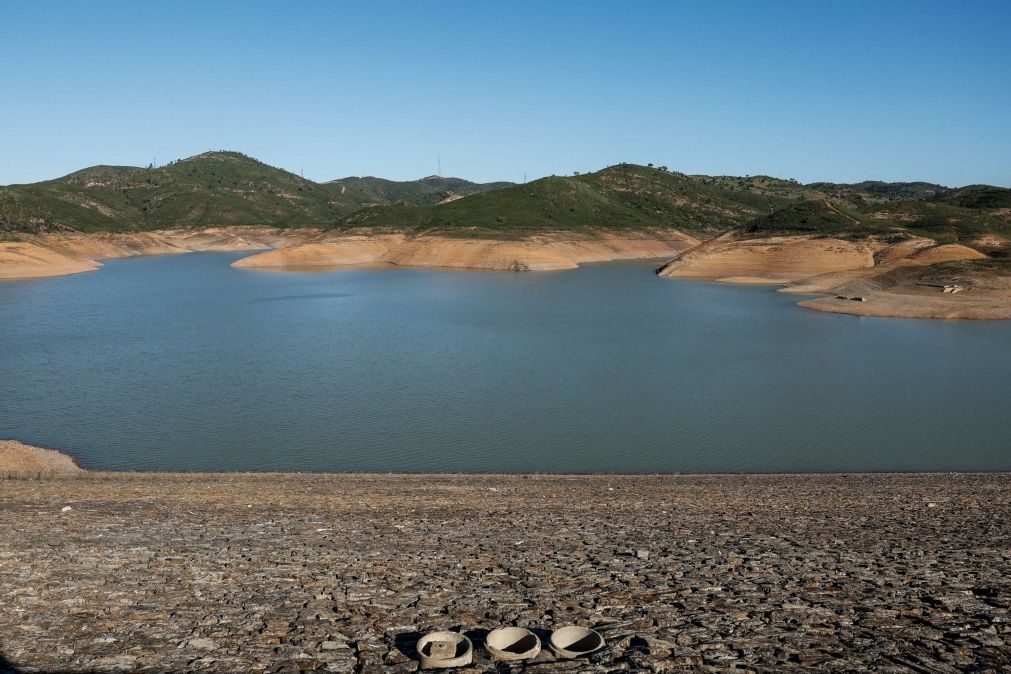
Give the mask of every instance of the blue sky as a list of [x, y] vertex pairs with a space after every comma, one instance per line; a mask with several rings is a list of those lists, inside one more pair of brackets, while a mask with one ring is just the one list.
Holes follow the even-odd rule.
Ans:
[[590, 171], [621, 161], [664, 164], [687, 173], [766, 174], [803, 180], [925, 180], [953, 185], [981, 182], [1011, 186], [1011, 2], [848, 1], [648, 2], [302, 2], [60, 2], [3, 0], [0, 4], [0, 185], [52, 178], [92, 164], [159, 164], [210, 149], [235, 149], [319, 181], [352, 174], [411, 179], [435, 173], [440, 155], [443, 174], [485, 181]]

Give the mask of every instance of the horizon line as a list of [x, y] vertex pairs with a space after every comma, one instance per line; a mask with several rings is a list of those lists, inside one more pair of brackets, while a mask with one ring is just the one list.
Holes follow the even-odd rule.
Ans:
[[511, 186], [526, 184], [552, 177], [568, 178], [589, 175], [618, 166], [628, 165], [655, 169], [691, 177], [756, 178], [761, 177], [795, 183], [805, 186], [822, 184], [853, 185], [868, 182], [891, 184], [927, 184], [949, 189], [960, 189], [972, 186], [986, 186], [1011, 190], [1011, 185], [974, 182], [952, 186], [925, 179], [890, 180], [879, 178], [867, 178], [850, 182], [841, 182], [829, 180], [816, 180], [809, 182], [802, 182], [795, 178], [786, 178], [766, 173], [737, 174], [688, 172], [669, 168], [664, 164], [628, 162], [615, 162], [594, 170], [547, 174], [521, 181], [498, 179], [480, 182], [459, 176], [433, 174], [411, 179], [388, 178], [378, 175], [351, 174], [322, 180], [307, 178], [300, 172], [269, 163], [239, 150], [229, 149], [209, 149], [198, 153], [159, 164], [155, 158], [147, 165], [96, 163], [76, 169], [56, 177], [30, 182], [16, 182], [0, 185], [3, 188], [37, 184], [59, 180], [82, 171], [103, 166], [144, 170], [159, 170], [179, 162], [188, 161], [210, 154], [236, 154], [278, 170], [284, 171], [305, 181], [320, 185], [356, 178], [369, 178], [404, 183], [433, 179], [458, 179], [476, 184], [507, 183]]

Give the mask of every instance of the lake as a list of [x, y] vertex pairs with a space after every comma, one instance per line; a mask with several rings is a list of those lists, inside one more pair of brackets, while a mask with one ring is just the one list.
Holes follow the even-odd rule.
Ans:
[[981, 322], [863, 318], [820, 313], [795, 307], [796, 297], [757, 287], [657, 278], [650, 263], [610, 263], [561, 272], [505, 273], [363, 268], [301, 273], [232, 269], [228, 264], [245, 253], [209, 253], [113, 260], [96, 273], [0, 284], [0, 436], [68, 451], [88, 468], [141, 470], [593, 472], [725, 472], [1007, 470], [1011, 468], [1011, 321]]

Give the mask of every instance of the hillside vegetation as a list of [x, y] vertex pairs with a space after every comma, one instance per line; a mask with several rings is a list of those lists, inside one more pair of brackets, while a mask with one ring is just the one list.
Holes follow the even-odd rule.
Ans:
[[688, 175], [659, 168], [620, 164], [591, 174], [544, 178], [526, 184], [496, 183], [478, 184], [455, 178], [432, 176], [416, 181], [397, 182], [371, 177], [350, 177], [319, 184], [235, 152], [209, 152], [157, 168], [95, 166], [55, 180], [0, 188], [0, 235], [67, 229], [81, 231], [137, 231], [191, 227], [254, 225], [439, 234], [468, 237], [516, 237], [544, 231], [678, 229], [704, 237], [731, 230], [754, 236], [798, 233], [847, 237], [922, 235], [945, 241], [958, 241], [988, 233], [1011, 234], [1011, 189], [976, 184], [955, 189], [924, 182], [801, 183], [765, 176], [718, 176]]
[[1011, 195], [1011, 190], [986, 186], [954, 190], [927, 183], [897, 183], [867, 182], [850, 185], [818, 183], [808, 185], [769, 177], [690, 176], [661, 169], [624, 164], [581, 176], [553, 177], [480, 194], [442, 205], [364, 208], [341, 218], [336, 227], [349, 230], [360, 228], [437, 233], [465, 236], [512, 236], [547, 230], [673, 228], [704, 236], [732, 230], [751, 235], [804, 234], [840, 236], [854, 238], [875, 235], [893, 237], [914, 234], [951, 242], [985, 233], [1011, 233], [1011, 209], [988, 207]]
[[366, 207], [384, 205], [414, 205], [437, 204], [451, 201], [469, 195], [510, 186], [514, 183], [500, 182], [480, 184], [453, 177], [429, 176], [415, 181], [394, 181], [373, 177], [349, 177], [335, 180], [322, 184], [331, 191], [332, 201], [340, 211], [351, 212]]
[[523, 234], [536, 231], [598, 228], [623, 229], [677, 228], [689, 231], [719, 230], [736, 226], [787, 202], [777, 197], [771, 198], [747, 189], [732, 189], [706, 184], [689, 176], [635, 165], [618, 165], [587, 175], [568, 177], [548, 177], [525, 184], [483, 193], [442, 205], [410, 207], [381, 207], [362, 209], [341, 219], [339, 227], [352, 229], [363, 227], [394, 230], [434, 231], [474, 236]]
[[0, 189], [0, 227], [7, 231], [33, 232], [64, 229], [83, 231], [137, 231], [176, 228], [241, 225], [264, 225], [276, 227], [323, 227], [333, 225], [339, 217], [368, 205], [398, 203], [432, 203], [506, 184], [478, 185], [461, 179], [432, 177], [417, 181], [397, 182], [371, 178], [349, 178], [321, 184], [268, 165], [236, 152], [209, 152], [156, 168], [94, 166], [51, 181], [25, 185], [15, 185]]

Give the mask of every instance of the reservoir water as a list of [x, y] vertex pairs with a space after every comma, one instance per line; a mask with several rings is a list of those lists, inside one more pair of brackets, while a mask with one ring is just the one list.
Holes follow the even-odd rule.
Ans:
[[813, 312], [793, 306], [798, 298], [765, 288], [657, 278], [647, 263], [613, 263], [547, 273], [456, 272], [409, 269], [354, 269], [303, 274], [232, 269], [239, 252], [111, 260], [98, 272], [48, 279], [0, 283], [0, 436], [68, 451], [90, 469], [225, 470], [568, 472], [703, 472], [1011, 470], [1011, 321], [983, 322], [862, 318]]

